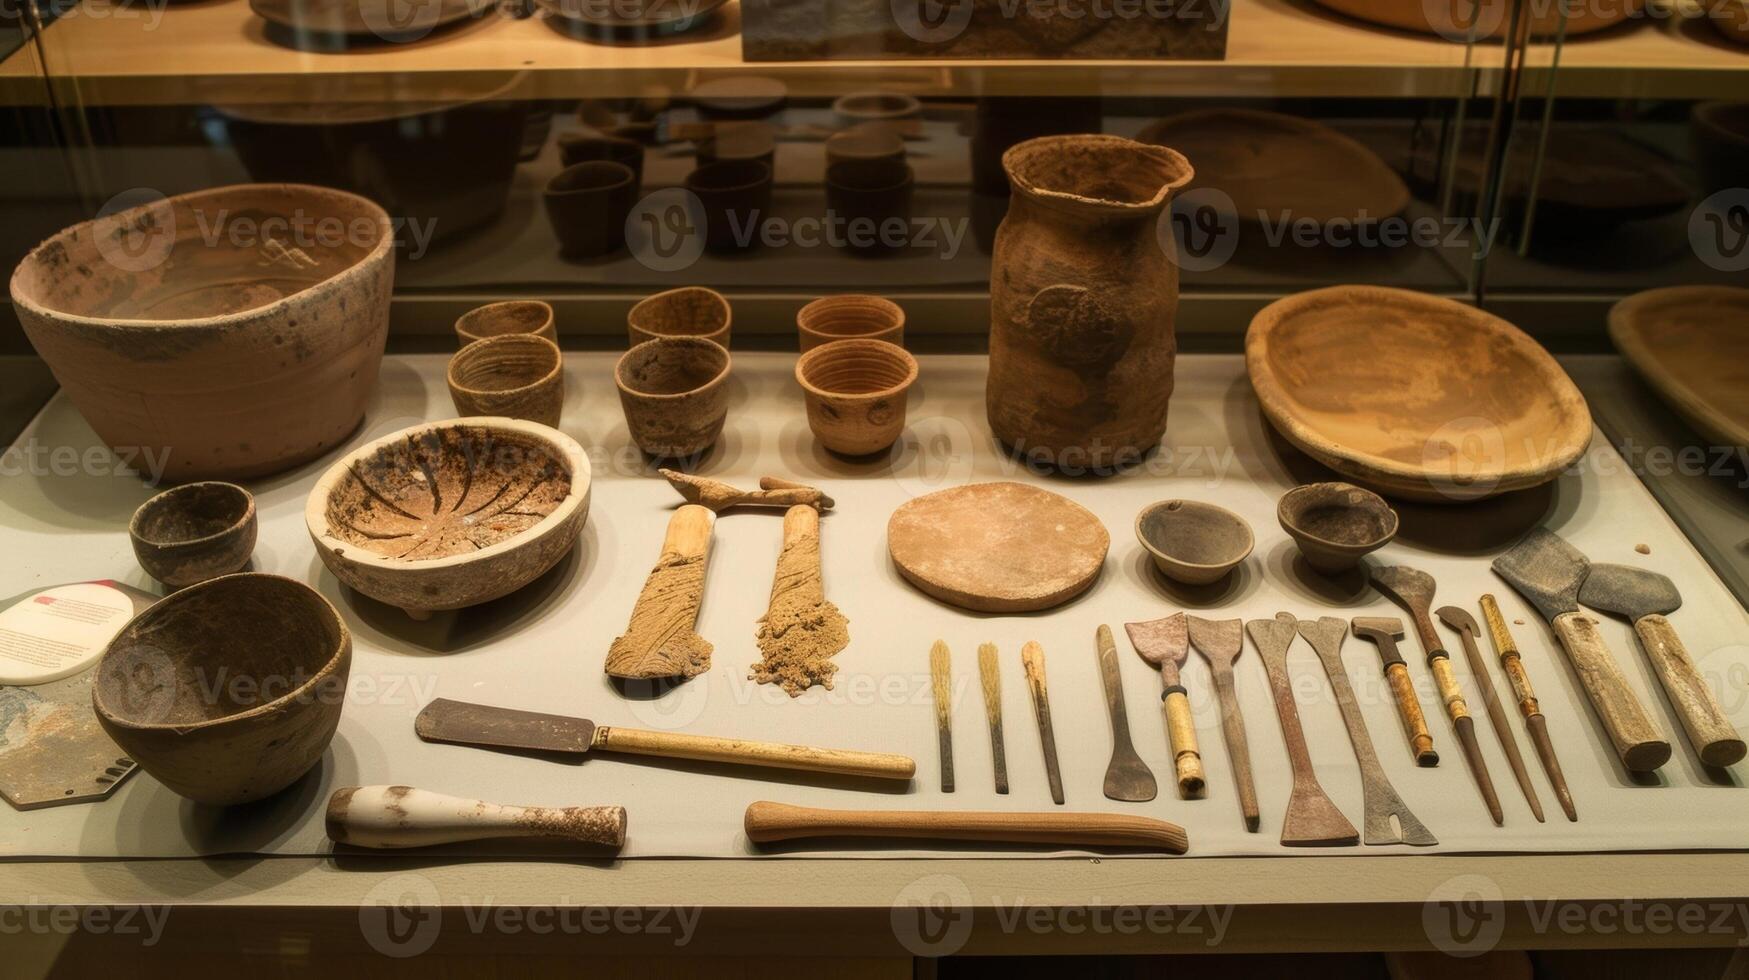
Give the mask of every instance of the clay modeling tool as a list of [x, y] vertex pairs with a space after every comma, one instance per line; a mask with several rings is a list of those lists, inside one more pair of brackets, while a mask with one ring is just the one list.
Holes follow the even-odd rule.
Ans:
[[1431, 617], [1431, 607], [1436, 590], [1436, 581], [1427, 574], [1404, 565], [1373, 569], [1371, 576], [1374, 585], [1410, 614], [1424, 649], [1428, 668], [1434, 679], [1466, 760], [1489, 812], [1497, 826], [1503, 824], [1503, 813], [1476, 736], [1473, 721], [1449, 658]]
[[1244, 720], [1237, 698], [1233, 664], [1243, 651], [1243, 623], [1239, 620], [1214, 621], [1186, 615], [1189, 641], [1208, 664], [1217, 693], [1221, 713], [1224, 737], [1237, 786], [1242, 813], [1248, 832], [1258, 832], [1260, 825], [1260, 817]]
[[594, 724], [591, 720], [439, 699], [428, 704], [416, 717], [415, 731], [422, 740], [478, 747], [582, 755], [596, 751], [887, 779], [909, 780], [915, 773], [915, 761], [905, 756], [634, 729]]
[[1282, 829], [1281, 842], [1284, 846], [1345, 846], [1359, 844], [1359, 833], [1329, 798], [1317, 781], [1294, 699], [1286, 661], [1287, 654], [1297, 634], [1295, 618], [1283, 612], [1274, 620], [1253, 620], [1245, 626], [1258, 650], [1269, 679], [1293, 774], [1293, 785]]
[[1501, 666], [1514, 690], [1525, 725], [1545, 771], [1569, 820], [1576, 821], [1576, 809], [1549, 735], [1546, 721], [1522, 662], [1522, 657], [1494, 595], [1486, 594], [1481, 598], [1481, 607]]
[[1298, 621], [1298, 633], [1312, 646], [1322, 665], [1336, 699], [1356, 757], [1362, 779], [1364, 844], [1373, 845], [1405, 843], [1417, 846], [1434, 846], [1438, 841], [1409, 809], [1390, 782], [1378, 758], [1341, 659], [1341, 649], [1348, 633], [1348, 624], [1339, 618], [1323, 617], [1316, 621]]
[[954, 793], [955, 785], [951, 723], [951, 665], [949, 649], [944, 641], [938, 640], [933, 644], [930, 654], [930, 662], [933, 700], [935, 709], [940, 765], [940, 788], [943, 793]]
[[1000, 667], [996, 645], [992, 643], [980, 644], [978, 652], [983, 697], [986, 709], [992, 747], [995, 790], [998, 794], [1007, 794], [1009, 790], [1005, 753], [1005, 742], [1002, 716]]
[[1184, 854], [1188, 848], [1188, 837], [1183, 827], [1163, 821], [1134, 815], [1097, 813], [847, 810], [811, 808], [766, 801], [750, 803], [744, 818], [745, 833], [752, 842], [763, 843], [814, 838], [883, 838], [996, 842], [1074, 847], [1132, 847], [1172, 854]]
[[814, 487], [772, 477], [761, 478], [761, 490], [745, 491], [723, 482], [664, 468], [658, 471], [688, 503], [704, 506], [715, 512], [738, 506], [760, 506], [789, 507], [803, 504], [823, 511], [835, 506], [833, 499]]
[[1402, 620], [1394, 617], [1358, 617], [1352, 620], [1353, 631], [1357, 637], [1370, 641], [1378, 647], [1384, 674], [1392, 690], [1404, 731], [1417, 764], [1424, 767], [1437, 766], [1438, 758], [1420, 703], [1407, 667], [1398, 649], [1396, 641], [1405, 635]]
[[611, 644], [604, 667], [606, 674], [621, 679], [688, 678], [709, 670], [713, 646], [696, 632], [696, 621], [702, 601], [708, 553], [716, 515], [704, 506], [688, 504], [677, 509], [670, 520], [658, 562], [650, 574], [634, 608], [627, 630]]
[[1578, 595], [1590, 568], [1588, 559], [1555, 533], [1538, 527], [1491, 566], [1550, 622], [1623, 766], [1630, 772], [1653, 772], [1670, 758], [1671, 749], [1622, 673], [1598, 626], [1598, 621], [1579, 610]]
[[1506, 712], [1500, 701], [1479, 648], [1480, 628], [1473, 616], [1463, 609], [1447, 606], [1439, 609], [1436, 614], [1446, 626], [1459, 634], [1471, 672], [1482, 694], [1483, 703], [1514, 775], [1537, 821], [1545, 821], [1543, 810], [1511, 730]]
[[1679, 609], [1683, 601], [1672, 580], [1661, 574], [1625, 565], [1594, 564], [1580, 589], [1579, 600], [1585, 606], [1626, 617], [1633, 625], [1642, 647], [1654, 666], [1670, 702], [1681, 721], [1690, 744], [1705, 764], [1724, 768], [1742, 760], [1749, 748], [1723, 711], [1666, 615]]
[[849, 644], [848, 620], [834, 604], [825, 598], [821, 569], [820, 514], [812, 505], [795, 505], [784, 514], [782, 546], [773, 579], [767, 614], [759, 620], [756, 637], [763, 660], [755, 665], [748, 677], [760, 683], [776, 683], [794, 698], [816, 684], [830, 690], [837, 665], [832, 658]]
[[1029, 640], [1023, 647], [1021, 656], [1026, 677], [1035, 709], [1048, 782], [1053, 801], [1060, 806], [1065, 800], [1052, 724], [1045, 673], [1044, 655], [1041, 645]]
[[1131, 739], [1114, 637], [1108, 625], [1101, 624], [1096, 631], [1097, 652], [1113, 733], [1113, 752], [1104, 778], [1103, 793], [1109, 799], [1130, 802], [1152, 801], [1157, 795], [1157, 783], [1151, 771], [1136, 752]]
[[1181, 798], [1192, 799], [1205, 790], [1206, 780], [1187, 692], [1181, 684], [1180, 670], [1188, 655], [1189, 644], [1187, 618], [1180, 613], [1159, 620], [1125, 624], [1126, 632], [1140, 657], [1160, 673], [1163, 686], [1162, 698], [1170, 747], [1174, 755], [1177, 782]]
[[406, 786], [345, 786], [331, 795], [326, 812], [326, 833], [334, 843], [366, 848], [397, 849], [506, 838], [559, 838], [618, 850], [624, 846], [627, 818], [622, 806], [567, 807], [517, 806], [455, 797]]

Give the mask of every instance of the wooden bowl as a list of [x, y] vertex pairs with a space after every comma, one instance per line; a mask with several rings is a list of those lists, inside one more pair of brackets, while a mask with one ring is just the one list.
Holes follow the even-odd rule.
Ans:
[[12, 274], [11, 295], [25, 332], [87, 422], [108, 445], [167, 459], [164, 475], [171, 483], [206, 478], [238, 479], [273, 473], [307, 461], [337, 446], [359, 425], [376, 379], [387, 334], [394, 261], [393, 236], [385, 210], [365, 198], [312, 185], [235, 185], [192, 193], [121, 211], [66, 229], [35, 248]]
[[1616, 347], [1635, 370], [1670, 406], [1708, 440], [1720, 446], [1749, 447], [1749, 289], [1724, 286], [1679, 286], [1647, 290], [1617, 302], [1609, 313], [1609, 330]]
[[1135, 524], [1136, 537], [1152, 557], [1157, 568], [1168, 578], [1187, 585], [1207, 585], [1224, 578], [1249, 556], [1254, 549], [1255, 539], [1249, 524], [1236, 513], [1211, 504], [1181, 500], [1168, 500], [1149, 505], [1138, 514]]
[[144, 570], [166, 586], [183, 587], [242, 570], [248, 564], [257, 541], [258, 523], [254, 498], [247, 490], [233, 484], [215, 481], [186, 484], [158, 494], [138, 508], [129, 523], [129, 534], [136, 557]]
[[530, 334], [557, 343], [556, 325], [554, 311], [550, 304], [536, 300], [512, 300], [483, 305], [464, 314], [455, 322], [454, 329], [462, 346], [487, 338], [509, 334]]
[[1279, 499], [1277, 514], [1280, 525], [1295, 541], [1308, 565], [1321, 572], [1340, 573], [1355, 567], [1362, 557], [1393, 541], [1399, 526], [1399, 516], [1381, 497], [1365, 489], [1344, 482], [1326, 482], [1298, 486]]
[[1390, 496], [1434, 502], [1469, 501], [1549, 483], [1586, 453], [1593, 431], [1584, 398], [1549, 353], [1507, 321], [1456, 302], [1412, 291], [1370, 286], [1336, 286], [1295, 294], [1268, 305], [1252, 320], [1246, 342], [1247, 368], [1265, 417], [1290, 443], [1353, 482]]
[[714, 341], [700, 337], [663, 337], [641, 343], [623, 355], [616, 365], [615, 378], [629, 430], [641, 451], [657, 457], [679, 458], [700, 455], [718, 440], [726, 419], [731, 358], [728, 351]]
[[[1352, 17], [1409, 31], [1437, 34], [1450, 40], [1459, 41], [1467, 39], [1474, 23], [1477, 39], [1499, 39], [1507, 32], [1512, 0], [1452, 0], [1442, 3], [1437, 0], [1318, 0], [1322, 5]], [[1569, 37], [1606, 29], [1638, 15], [1645, 5], [1645, 0], [1623, 0], [1617, 3], [1601, 4], [1573, 3], [1564, 30]], [[1561, 7], [1551, 2], [1535, 4], [1528, 27], [1531, 35], [1539, 37], [1552, 36], [1561, 30]]]
[[804, 352], [833, 341], [857, 338], [884, 341], [903, 347], [905, 318], [904, 310], [892, 301], [876, 296], [856, 294], [848, 294], [818, 298], [804, 306], [797, 315], [800, 350]]
[[448, 365], [447, 382], [457, 413], [462, 416], [495, 416], [527, 420], [555, 427], [560, 421], [564, 396], [562, 353], [554, 342], [532, 334], [506, 334], [473, 342], [453, 356]]
[[897, 345], [878, 340], [850, 339], [830, 342], [807, 351], [798, 358], [795, 375], [804, 392], [808, 422], [816, 438], [830, 451], [851, 456], [867, 455], [887, 450], [904, 429], [908, 391], [918, 376], [918, 364], [910, 354]]
[[650, 296], [636, 304], [628, 313], [627, 321], [629, 341], [633, 346], [660, 337], [685, 336], [701, 337], [715, 342], [725, 348], [729, 348], [732, 316], [731, 306], [726, 297], [712, 289], [694, 286], [677, 288]]
[[370, 442], [339, 461], [317, 482], [306, 503], [306, 523], [319, 556], [342, 583], [370, 597], [406, 610], [415, 619], [496, 599], [522, 588], [556, 565], [574, 546], [589, 507], [591, 467], [582, 447], [563, 433], [538, 423], [502, 418], [462, 418], [412, 427]]
[[1749, 0], [1712, 0], [1708, 8], [1709, 20], [1722, 36], [1739, 44], [1749, 45]]
[[291, 785], [318, 763], [333, 737], [341, 712], [351, 663], [352, 643], [349, 631], [333, 605], [309, 587], [288, 578], [264, 574], [236, 574], [213, 579], [176, 592], [133, 619], [111, 642], [98, 666], [92, 689], [94, 708], [102, 728], [128, 756], [175, 793], [204, 804], [233, 805], [264, 798]]

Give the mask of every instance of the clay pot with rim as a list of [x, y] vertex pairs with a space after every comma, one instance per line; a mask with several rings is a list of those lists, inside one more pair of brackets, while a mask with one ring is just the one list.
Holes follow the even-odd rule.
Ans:
[[882, 297], [862, 294], [845, 294], [818, 298], [806, 305], [796, 314], [800, 351], [805, 352], [827, 343], [847, 339], [862, 339], [877, 340], [903, 346], [904, 340], [905, 313], [899, 305]]
[[845, 241], [850, 250], [861, 253], [884, 253], [903, 249], [910, 239], [910, 223], [915, 182], [913, 169], [901, 159], [843, 160], [827, 168], [826, 185], [829, 211], [844, 222]]
[[151, 498], [137, 509], [129, 522], [129, 535], [139, 565], [157, 580], [171, 587], [183, 587], [243, 570], [251, 558], [258, 536], [258, 521], [254, 497], [241, 486], [218, 481], [205, 481], [174, 487]]
[[580, 134], [562, 137], [557, 141], [562, 167], [570, 167], [582, 163], [596, 161], [606, 161], [618, 163], [632, 171], [635, 186], [641, 186], [645, 153], [643, 145], [637, 141], [621, 137]]
[[[64, 230], [30, 252], [11, 277], [11, 297], [26, 334], [81, 414], [105, 443], [164, 459], [163, 478], [173, 482], [205, 478], [241, 479], [275, 473], [307, 461], [340, 444], [361, 423], [386, 343], [394, 267], [393, 234], [384, 209], [357, 195], [305, 185], [238, 185], [191, 193], [120, 211]], [[316, 220], [344, 230], [339, 237], [308, 232]]]
[[619, 359], [614, 372], [623, 410], [633, 439], [642, 451], [656, 457], [681, 458], [702, 454], [719, 439], [726, 419], [731, 357], [724, 347], [704, 337], [662, 337], [636, 345]]
[[1212, 504], [1182, 500], [1167, 500], [1145, 507], [1137, 516], [1135, 530], [1138, 540], [1150, 554], [1157, 569], [1168, 578], [1186, 585], [1208, 585], [1223, 579], [1242, 563], [1254, 549], [1255, 539], [1249, 524], [1234, 512]]
[[550, 304], [536, 300], [510, 300], [483, 305], [467, 312], [457, 319], [454, 328], [459, 341], [463, 346], [490, 337], [511, 334], [530, 334], [557, 343], [557, 337], [554, 310]]
[[1341, 573], [1354, 568], [1364, 556], [1383, 547], [1395, 538], [1399, 525], [1399, 515], [1377, 494], [1345, 482], [1324, 482], [1299, 486], [1285, 494], [1277, 504], [1278, 522], [1296, 543], [1307, 564], [1315, 570], [1326, 573]]
[[625, 245], [625, 222], [636, 202], [638, 186], [634, 172], [624, 164], [601, 160], [580, 163], [563, 169], [550, 180], [542, 196], [563, 255], [572, 258], [594, 258], [617, 251]]
[[162, 600], [129, 622], [107, 647], [92, 684], [93, 704], [100, 726], [128, 756], [172, 791], [202, 804], [233, 805], [261, 799], [285, 789], [318, 764], [331, 741], [340, 717], [351, 664], [352, 638], [342, 618], [329, 601], [303, 583], [275, 575], [248, 573], [220, 577], [188, 587]]
[[794, 373], [804, 392], [808, 423], [816, 438], [829, 450], [843, 455], [863, 456], [887, 450], [904, 430], [908, 392], [918, 377], [918, 363], [908, 352], [894, 344], [872, 339], [849, 339], [830, 342], [809, 350], [799, 356]]
[[1189, 161], [1173, 150], [1109, 135], [1043, 137], [1015, 145], [1003, 158], [1013, 186], [1011, 205], [996, 237], [990, 278], [992, 314], [986, 408], [993, 433], [1008, 447], [1036, 461], [1061, 468], [1100, 471], [1135, 461], [1158, 444], [1165, 430], [1176, 351], [1174, 327], [1178, 293], [1178, 268], [1159, 240], [1159, 221], [1174, 192], [1194, 177]]
[[447, 372], [447, 382], [458, 416], [493, 416], [526, 420], [556, 427], [561, 417], [564, 395], [562, 351], [550, 340], [531, 334], [506, 334], [470, 343], [451, 358]]
[[632, 307], [627, 316], [628, 337], [632, 346], [661, 337], [695, 336], [714, 341], [725, 348], [729, 348], [733, 309], [728, 299], [719, 292], [705, 287], [689, 286], [669, 290], [647, 297]]

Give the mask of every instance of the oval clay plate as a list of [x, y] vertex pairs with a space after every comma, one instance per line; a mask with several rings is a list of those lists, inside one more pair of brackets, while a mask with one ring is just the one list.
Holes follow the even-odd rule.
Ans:
[[901, 574], [920, 590], [946, 603], [979, 612], [1027, 612], [1054, 607], [1085, 591], [1098, 576], [1110, 545], [1109, 533], [1094, 514], [1063, 496], [1023, 484], [1002, 482], [957, 486], [913, 499], [895, 510], [888, 525], [888, 551]]
[[1460, 303], [1412, 291], [1366, 286], [1337, 286], [1296, 294], [1272, 303], [1253, 318], [1246, 341], [1247, 369], [1266, 418], [1291, 443], [1351, 481], [1396, 497], [1437, 502], [1469, 501], [1548, 483], [1583, 455], [1592, 438], [1592, 421], [1584, 398], [1551, 356], [1534, 340], [1504, 320]]
[[1710, 440], [1723, 445], [1749, 447], [1749, 289], [1720, 286], [1682, 286], [1647, 290], [1620, 301], [1609, 311], [1609, 334], [1622, 355], [1673, 409]]

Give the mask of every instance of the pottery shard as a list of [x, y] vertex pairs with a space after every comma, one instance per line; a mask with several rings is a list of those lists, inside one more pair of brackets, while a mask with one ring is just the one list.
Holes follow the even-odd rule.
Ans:
[[1021, 612], [1051, 608], [1081, 593], [1097, 579], [1110, 545], [1109, 533], [1094, 514], [1063, 496], [1023, 484], [1006, 482], [968, 485], [941, 491], [909, 501], [894, 512], [888, 526], [888, 549], [896, 567], [907, 580], [930, 596], [960, 607], [982, 612]]

